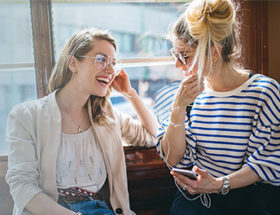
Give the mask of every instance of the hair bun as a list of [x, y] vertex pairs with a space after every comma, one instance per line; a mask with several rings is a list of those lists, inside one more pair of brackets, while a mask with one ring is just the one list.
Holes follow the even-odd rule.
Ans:
[[188, 27], [190, 33], [193, 38], [199, 40], [206, 37], [212, 39], [210, 40], [214, 42], [218, 42], [222, 40], [231, 34], [235, 18], [235, 11], [231, 0], [194, 0], [188, 7], [186, 11], [186, 19]]

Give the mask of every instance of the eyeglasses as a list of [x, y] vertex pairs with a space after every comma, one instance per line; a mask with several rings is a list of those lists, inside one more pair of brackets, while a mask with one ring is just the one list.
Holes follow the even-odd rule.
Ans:
[[187, 60], [190, 56], [185, 55], [185, 53], [182, 54], [181, 52], [174, 51], [176, 50], [173, 48], [169, 50], [170, 55], [172, 56], [174, 60], [179, 60], [181, 64], [187, 65], [185, 64], [187, 64]]
[[94, 59], [94, 65], [95, 65], [97, 69], [101, 71], [106, 69], [109, 65], [109, 63], [114, 71], [114, 73], [116, 76], [119, 75], [121, 69], [120, 67], [116, 65], [116, 60], [113, 58], [112, 57], [101, 54], [97, 54], [95, 57], [87, 56], [76, 56], [78, 57], [85, 58], [89, 58]]

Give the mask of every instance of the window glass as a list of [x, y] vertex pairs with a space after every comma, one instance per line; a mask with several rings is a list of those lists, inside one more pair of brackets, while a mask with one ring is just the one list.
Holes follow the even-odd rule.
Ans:
[[26, 100], [32, 99], [37, 97], [35, 72], [33, 67], [34, 63], [31, 21], [30, 8], [30, 4], [28, 0], [24, 0], [18, 1], [14, 0], [0, 1], [0, 27], [1, 31], [0, 36], [0, 111], [0, 154], [7, 154], [8, 145], [5, 141], [5, 133], [8, 115], [13, 106]]
[[[176, 3], [172, 2], [156, 3], [94, 3], [90, 1], [86, 3], [79, 3], [76, 1], [70, 1], [52, 0], [53, 28], [56, 60], [66, 42], [76, 31], [86, 28], [90, 28], [94, 27], [104, 29], [109, 29], [110, 33], [115, 37], [118, 45], [118, 59], [144, 59], [154, 57], [169, 57], [169, 49], [173, 46], [166, 38], [170, 24], [175, 22], [180, 14], [185, 8], [185, 3]], [[148, 106], [152, 105], [155, 92], [161, 88], [166, 84], [182, 78], [181, 72], [176, 71], [174, 65], [148, 66], [150, 65], [139, 64], [138, 66], [123, 68], [128, 72], [132, 85], [138, 92]], [[114, 91], [111, 96], [112, 104], [119, 109], [134, 116], [127, 101]]]
[[14, 0], [8, 0], [4, 1], [0, 1], [0, 25], [1, 29], [0, 38], [0, 64], [25, 63], [34, 61], [33, 54], [32, 31], [31, 25], [30, 4], [28, 0], [20, 0], [22, 1]]

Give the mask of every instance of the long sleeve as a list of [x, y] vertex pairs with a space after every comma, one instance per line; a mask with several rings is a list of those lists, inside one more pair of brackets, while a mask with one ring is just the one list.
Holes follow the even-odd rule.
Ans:
[[[157, 117], [158, 121], [160, 125], [157, 132], [157, 142], [156, 147], [159, 154], [161, 158], [165, 161], [166, 161], [166, 156], [162, 148], [162, 141], [164, 136], [166, 132], [165, 132], [169, 124], [169, 120], [170, 116], [172, 103], [173, 103], [179, 87], [180, 82], [173, 82], [173, 83], [165, 86], [157, 92], [155, 94], [154, 106], [153, 109], [154, 113]], [[192, 151], [190, 149], [191, 145], [193, 145], [193, 138], [190, 137], [192, 136], [189, 131], [188, 133], [189, 127], [188, 118], [188, 114], [186, 114], [185, 123], [186, 146], [185, 150], [184, 155], [181, 160], [177, 165], [177, 167], [189, 167], [192, 163], [192, 154], [191, 156]], [[190, 142], [190, 145], [186, 144]], [[167, 139], [169, 140], [167, 141], [173, 141], [171, 140]]]
[[8, 170], [6, 176], [6, 180], [10, 187], [10, 191], [14, 201], [16, 207], [21, 214], [27, 204], [37, 193], [41, 192], [41, 188], [38, 187], [39, 179], [39, 172], [38, 161], [36, 157], [35, 140], [35, 135], [32, 126], [32, 117], [29, 111], [25, 108], [20, 108], [24, 106], [16, 106], [11, 112], [8, 118], [7, 128], [6, 133], [6, 140], [9, 145], [8, 164]]
[[119, 120], [122, 136], [122, 138], [128, 143], [133, 145], [131, 146], [143, 146], [150, 147], [155, 146], [155, 144], [156, 140], [154, 136], [149, 133], [142, 125], [140, 121], [134, 119], [128, 115], [115, 110], [116, 111], [114, 111]]
[[267, 81], [265, 89], [267, 89], [262, 92], [261, 103], [258, 110], [259, 111], [258, 115], [254, 119], [253, 131], [249, 139], [249, 143], [247, 151], [247, 155], [246, 164], [254, 170], [259, 176], [263, 180], [274, 185], [280, 185], [280, 92], [279, 85], [276, 83], [271, 81]]
[[[251, 168], [265, 181], [274, 185], [280, 185], [280, 88], [278, 83], [272, 79], [261, 75], [256, 75], [238, 88], [229, 92], [217, 92], [209, 90], [197, 97], [194, 103], [190, 117], [191, 123], [185, 122], [185, 134], [187, 146], [183, 157], [179, 163], [183, 167], [187, 167], [194, 161], [196, 165], [205, 170], [215, 177], [218, 177], [229, 174], [240, 169], [243, 165], [247, 165]], [[162, 140], [169, 121], [166, 121], [158, 131], [157, 140], [157, 149], [161, 157], [166, 158], [162, 150]]]

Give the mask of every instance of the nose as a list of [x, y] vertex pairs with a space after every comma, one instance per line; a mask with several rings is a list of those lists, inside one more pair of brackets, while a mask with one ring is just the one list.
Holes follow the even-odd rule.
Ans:
[[106, 72], [110, 74], [114, 74], [115, 72], [115, 71], [113, 66], [110, 62], [105, 69], [105, 73]]
[[182, 68], [183, 66], [183, 65], [180, 60], [176, 58], [175, 64], [176, 68]]

